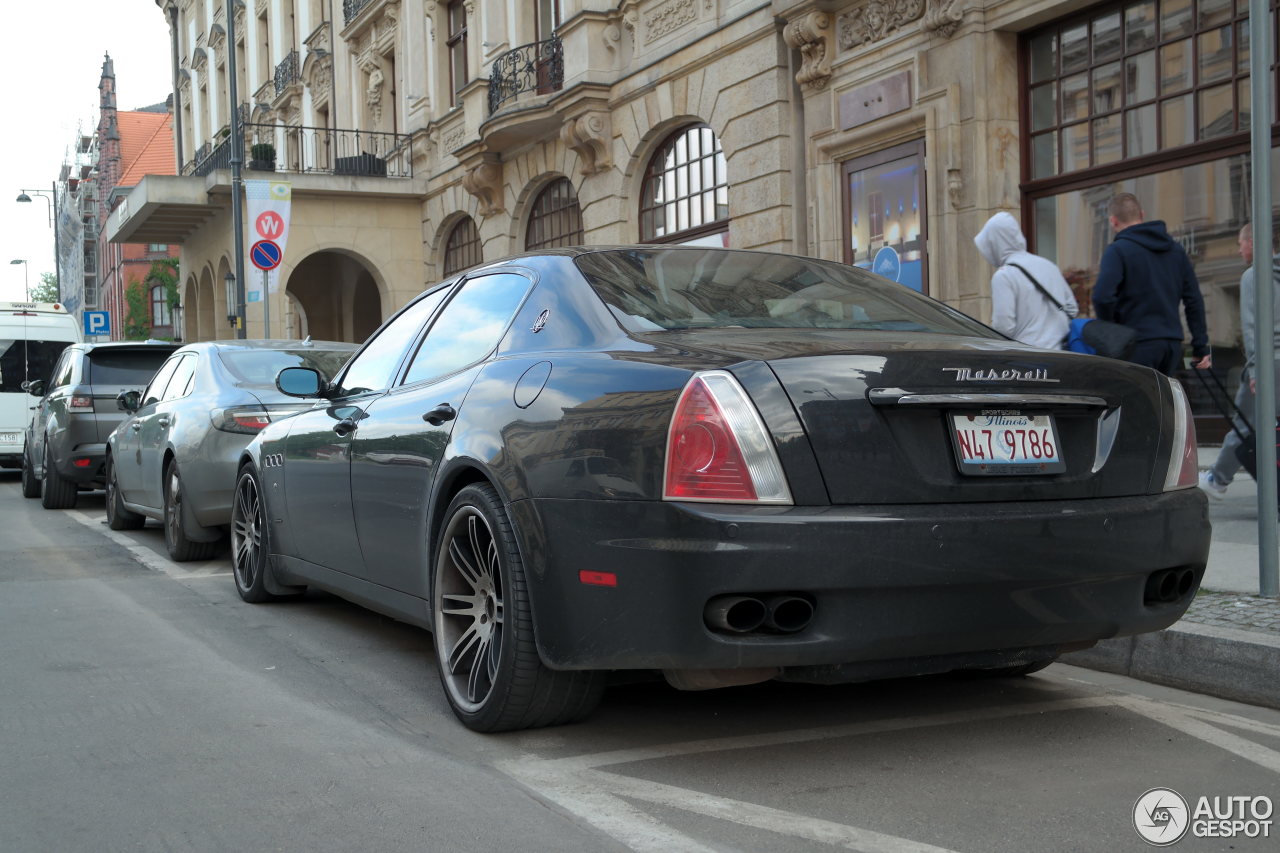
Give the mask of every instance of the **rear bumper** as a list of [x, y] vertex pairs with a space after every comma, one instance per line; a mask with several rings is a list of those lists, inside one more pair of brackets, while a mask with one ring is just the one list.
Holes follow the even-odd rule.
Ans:
[[105, 443], [75, 445], [69, 452], [57, 446], [51, 447], [53, 463], [61, 477], [82, 486], [90, 485], [100, 487], [105, 486]]
[[[540, 653], [549, 667], [567, 669], [829, 667], [851, 664], [879, 675], [920, 671], [925, 660], [1003, 661], [1022, 657], [1044, 657], [1102, 639], [1162, 629], [1182, 616], [1203, 576], [1211, 533], [1204, 496], [1191, 488], [1161, 495], [1074, 501], [894, 506], [758, 507], [622, 501], [528, 500], [511, 505], [521, 537]], [[709, 629], [702, 614], [708, 600], [721, 594], [799, 593], [813, 600], [815, 614], [806, 628], [794, 634], [731, 634]], [[1191, 569], [1195, 582], [1185, 594], [1169, 603], [1143, 603], [1148, 576], [1164, 569]], [[617, 587], [587, 585], [579, 581], [579, 570], [614, 573]]]

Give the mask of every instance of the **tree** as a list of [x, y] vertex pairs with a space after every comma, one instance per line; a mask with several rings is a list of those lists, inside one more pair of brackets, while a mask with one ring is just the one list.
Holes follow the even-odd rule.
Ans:
[[41, 281], [30, 293], [29, 301], [51, 303], [60, 302], [56, 275], [49, 272], [44, 272], [40, 274]]

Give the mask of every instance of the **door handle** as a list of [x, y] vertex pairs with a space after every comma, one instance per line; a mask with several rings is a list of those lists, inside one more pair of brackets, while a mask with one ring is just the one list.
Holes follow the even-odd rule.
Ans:
[[443, 423], [454, 419], [457, 414], [456, 410], [448, 403], [442, 403], [422, 416], [422, 419], [433, 426], [439, 426]]
[[130, 427], [132, 431], [136, 432], [140, 431], [141, 427], [140, 423], [134, 422], [136, 423], [131, 424]]
[[332, 430], [339, 436], [345, 437], [357, 429], [357, 423], [355, 419], [350, 416], [339, 421], [333, 425]]
[[170, 419], [166, 417], [158, 418], [158, 424], [163, 427], [167, 427], [170, 423]]

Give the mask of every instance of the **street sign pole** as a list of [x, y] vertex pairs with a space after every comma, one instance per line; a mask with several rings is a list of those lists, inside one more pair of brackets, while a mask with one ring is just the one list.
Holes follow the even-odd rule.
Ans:
[[271, 339], [268, 281], [269, 271], [264, 269], [262, 272], [263, 309], [264, 329], [264, 338]]

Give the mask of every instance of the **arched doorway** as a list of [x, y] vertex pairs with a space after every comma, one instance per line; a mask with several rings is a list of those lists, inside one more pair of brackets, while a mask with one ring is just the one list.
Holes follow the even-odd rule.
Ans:
[[214, 287], [211, 270], [206, 268], [201, 275], [198, 292], [197, 307], [198, 326], [194, 327], [197, 333], [193, 340], [202, 341], [215, 340], [217, 335], [217, 324]]
[[384, 317], [384, 308], [378, 286], [371, 272], [357, 259], [335, 252], [325, 251], [309, 256], [297, 265], [289, 277], [286, 293], [290, 306], [297, 304], [289, 319], [290, 334], [301, 336], [309, 335], [316, 340], [334, 340], [361, 343], [380, 326]]
[[190, 277], [184, 286], [181, 300], [182, 312], [179, 327], [176, 332], [181, 335], [183, 342], [190, 342], [198, 340], [200, 312], [198, 295], [199, 291], [197, 281], [194, 277]]

